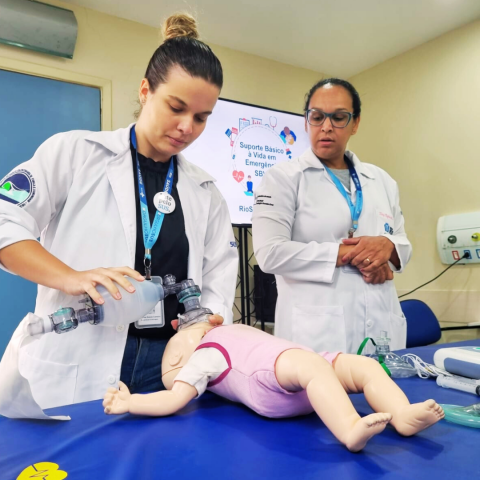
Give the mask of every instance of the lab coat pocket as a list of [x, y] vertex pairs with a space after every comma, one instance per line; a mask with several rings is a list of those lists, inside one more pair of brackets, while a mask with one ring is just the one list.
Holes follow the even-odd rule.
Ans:
[[388, 337], [391, 338], [390, 345], [390, 350], [397, 350], [406, 348], [406, 320], [404, 315], [398, 315], [390, 312], [390, 329], [388, 332]]
[[292, 340], [297, 343], [307, 346], [317, 351], [346, 351], [346, 333], [343, 306], [294, 305], [293, 312], [293, 325], [292, 332], [293, 336]]
[[72, 364], [71, 365], [42, 360], [34, 357], [23, 351], [20, 363], [20, 372], [29, 382], [34, 398], [41, 407], [43, 409], [72, 404], [74, 401], [74, 397], [77, 377], [78, 365]]

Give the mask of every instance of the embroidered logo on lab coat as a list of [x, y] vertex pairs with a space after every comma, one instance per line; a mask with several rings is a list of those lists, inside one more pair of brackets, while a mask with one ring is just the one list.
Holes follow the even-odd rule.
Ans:
[[389, 233], [391, 236], [393, 233], [393, 228], [387, 223], [385, 223], [384, 228], [386, 233]]
[[7, 175], [0, 183], [0, 200], [4, 200], [17, 206], [22, 207], [32, 200], [35, 195], [36, 189], [35, 181], [30, 172], [24, 169], [17, 170]]
[[263, 195], [258, 195], [256, 198], [255, 204], [253, 205], [261, 205], [274, 206], [271, 199], [272, 198], [271, 196]]

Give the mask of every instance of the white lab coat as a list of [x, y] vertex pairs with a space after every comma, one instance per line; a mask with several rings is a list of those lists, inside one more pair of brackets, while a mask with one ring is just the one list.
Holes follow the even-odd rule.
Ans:
[[[0, 200], [0, 249], [23, 240], [36, 240], [39, 236], [42, 244], [48, 251], [75, 270], [85, 270], [101, 267], [129, 266], [133, 268], [136, 246], [136, 211], [133, 168], [128, 128], [110, 132], [74, 131], [55, 135], [40, 146], [33, 158], [13, 170], [26, 169], [35, 181], [35, 195], [22, 207]], [[117, 385], [129, 326], [93, 326], [86, 324], [64, 335], [50, 333], [25, 349], [20, 361], [20, 371], [29, 381], [35, 398], [42, 408], [100, 399], [108, 388]], [[226, 324], [232, 323], [232, 311], [237, 273], [238, 256], [227, 205], [208, 174], [178, 154], [178, 190], [184, 215], [186, 235], [189, 242], [188, 275], [202, 290], [202, 305], [223, 316]], [[39, 316], [47, 315], [62, 306], [70, 305], [76, 300], [59, 291], [39, 286], [35, 312]]]
[[[310, 148], [299, 158], [276, 165], [267, 171], [255, 194], [255, 205], [253, 211], [253, 242], [256, 259], [263, 272], [275, 274], [278, 292], [275, 316], [275, 335], [310, 347], [317, 351], [339, 351], [355, 354], [364, 337], [378, 337], [381, 330], [387, 330], [392, 349], [406, 348], [406, 322], [400, 307], [393, 280], [380, 285], [366, 284], [357, 269], [351, 266], [336, 268], [339, 245], [351, 226], [351, 215], [347, 203], [314, 153]], [[411, 257], [411, 246], [405, 234], [403, 216], [400, 208], [397, 183], [384, 171], [373, 165], [361, 163], [353, 153], [347, 151], [346, 155], [353, 161], [363, 190], [364, 203], [356, 236], [373, 236], [384, 235], [394, 243], [403, 269]], [[393, 234], [386, 233], [386, 224], [393, 229]], [[352, 180], [349, 192], [356, 191]]]

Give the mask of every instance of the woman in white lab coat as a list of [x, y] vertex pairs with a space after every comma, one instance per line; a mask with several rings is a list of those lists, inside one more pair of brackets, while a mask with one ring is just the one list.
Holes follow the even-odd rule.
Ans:
[[[131, 294], [133, 288], [124, 275], [142, 280], [148, 266], [152, 275], [176, 274], [178, 281], [191, 277], [202, 290], [202, 304], [231, 324], [237, 268], [237, 251], [227, 207], [211, 176], [187, 161], [180, 153], [201, 134], [218, 98], [223, 80], [220, 62], [208, 46], [198, 40], [193, 18], [180, 15], [167, 19], [165, 41], [152, 56], [139, 90], [142, 108], [137, 124], [112, 132], [75, 131], [56, 135], [41, 145], [32, 159], [18, 166], [0, 182], [0, 261], [3, 268], [39, 284], [35, 314], [43, 316], [73, 302], [73, 297], [87, 293], [98, 303], [104, 302], [95, 287], [102, 285], [119, 298]], [[173, 295], [164, 301], [165, 319], [161, 319], [161, 305], [148, 323], [113, 327], [84, 325], [65, 335], [49, 334], [27, 347], [21, 361], [21, 372], [29, 381], [35, 398], [42, 408], [98, 399], [121, 378], [138, 392], [161, 389], [161, 359], [166, 342], [174, 332], [170, 324], [183, 311]], [[158, 214], [152, 198], [160, 191], [166, 191], [175, 202], [175, 210], [164, 217], [161, 229], [152, 223]], [[158, 241], [148, 244], [143, 234], [159, 230]], [[149, 212], [146, 218], [140, 214], [144, 206]], [[221, 322], [222, 318], [211, 317], [211, 322]], [[10, 192], [23, 186], [21, 194]]]
[[255, 194], [253, 217], [253, 243], [256, 258], [262, 270], [276, 275], [278, 294], [275, 318], [275, 335], [303, 344], [315, 349], [355, 353], [365, 337], [378, 337], [383, 329], [389, 333], [392, 349], [404, 348], [406, 341], [406, 322], [401, 310], [393, 281], [393, 272], [401, 272], [411, 257], [411, 246], [405, 234], [397, 184], [385, 171], [373, 165], [360, 162], [354, 153], [346, 150], [348, 139], [357, 132], [360, 121], [360, 98], [354, 87], [348, 82], [336, 78], [319, 81], [306, 96], [305, 113], [305, 127], [312, 145], [301, 157], [277, 165], [268, 170]]

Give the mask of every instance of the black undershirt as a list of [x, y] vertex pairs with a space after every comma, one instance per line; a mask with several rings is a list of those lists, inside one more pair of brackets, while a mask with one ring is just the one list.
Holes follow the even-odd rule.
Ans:
[[[178, 176], [177, 160], [174, 156], [174, 176], [171, 194], [175, 201], [176, 207], [173, 212], [164, 216], [163, 224], [158, 238], [151, 252], [152, 260], [151, 267], [153, 276], [159, 276], [163, 277], [167, 274], [173, 274], [180, 281], [186, 279], [188, 274], [188, 266], [189, 244], [186, 236], [183, 212], [177, 188]], [[151, 227], [157, 211], [153, 202], [154, 195], [163, 190], [170, 163], [156, 162], [139, 154], [138, 157], [147, 199]], [[171, 326], [171, 320], [176, 319], [178, 314], [184, 312], [184, 306], [178, 303], [177, 296], [173, 295], [164, 299], [165, 326], [160, 328], [153, 328], [137, 329], [134, 323], [130, 324], [129, 334], [141, 337], [165, 339], [171, 338], [175, 334], [175, 330]], [[145, 276], [144, 257], [145, 251], [140, 207], [137, 170], [135, 150], [131, 144], [135, 187], [136, 217], [137, 230], [135, 258], [135, 269]]]

